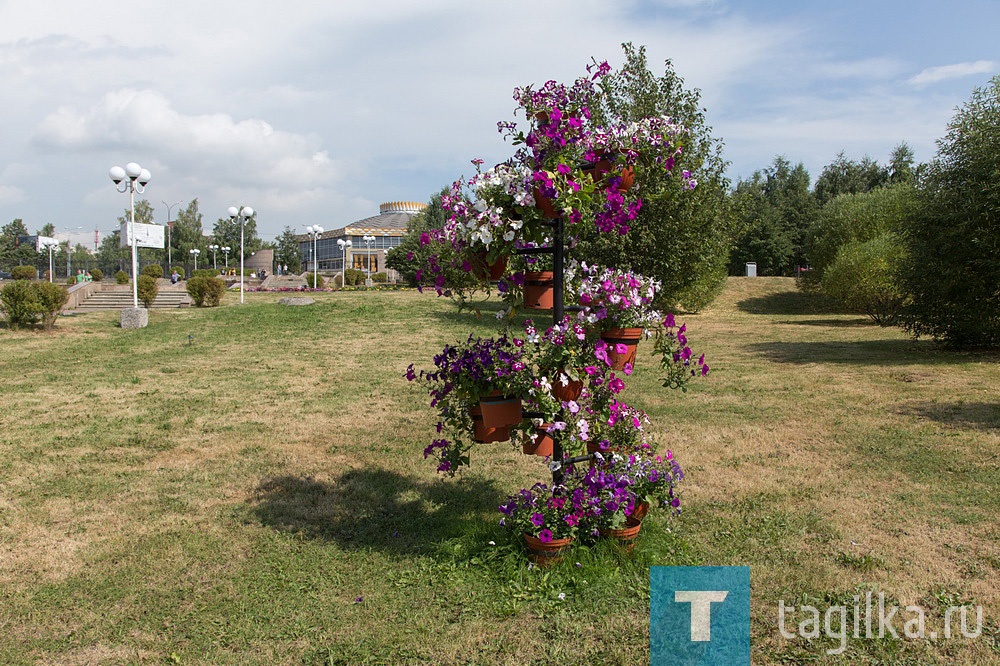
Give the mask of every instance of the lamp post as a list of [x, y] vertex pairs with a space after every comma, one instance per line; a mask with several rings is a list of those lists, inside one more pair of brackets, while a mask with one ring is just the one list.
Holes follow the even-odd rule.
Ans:
[[168, 208], [167, 220], [168, 242], [167, 241], [168, 257], [168, 264], [167, 269], [169, 273], [171, 268], [170, 264], [172, 263], [172, 243], [171, 234], [173, 223], [170, 219], [170, 212], [172, 208], [183, 202], [177, 202], [173, 204], [168, 204], [164, 201], [160, 201]]
[[220, 246], [216, 244], [209, 244], [208, 249], [212, 251], [213, 257], [213, 269], [217, 271], [217, 252], [220, 248]]
[[231, 220], [240, 222], [241, 235], [240, 256], [240, 303], [244, 304], [244, 230], [246, 220], [254, 215], [254, 210], [246, 205], [240, 208], [234, 207], [229, 207], [228, 212]]
[[367, 271], [366, 286], [371, 286], [371, 255], [370, 251], [372, 243], [376, 241], [376, 237], [372, 235], [366, 235], [362, 237], [366, 245], [366, 253]]
[[324, 231], [324, 228], [318, 225], [311, 225], [306, 228], [308, 234], [310, 234], [313, 238], [313, 257], [314, 289], [317, 289], [318, 279], [318, 258], [317, 254], [318, 246], [318, 239]]
[[232, 249], [228, 246], [224, 246], [220, 248], [223, 252], [225, 257], [225, 265], [226, 271], [228, 274], [228, 255], [231, 250]]
[[346, 270], [346, 257], [347, 251], [352, 245], [352, 241], [349, 239], [346, 240], [338, 238], [337, 243], [341, 248], [343, 253], [342, 274], [341, 287], [345, 288]]
[[118, 166], [113, 166], [109, 171], [109, 176], [116, 186], [117, 190], [121, 193], [130, 192], [130, 217], [129, 230], [131, 253], [133, 303], [133, 308], [138, 309], [137, 282], [137, 248], [135, 230], [135, 211], [134, 196], [136, 192], [142, 194], [151, 178], [150, 172], [134, 162], [129, 162], [124, 169]]
[[191, 249], [190, 252], [193, 255], [194, 259], [194, 270], [196, 271], [198, 270], [197, 266], [197, 262], [200, 251], [199, 249]]
[[54, 269], [53, 256], [53, 251], [59, 244], [54, 238], [43, 243], [37, 248], [40, 253], [43, 248], [47, 248], [49, 257], [49, 283], [53, 282]]

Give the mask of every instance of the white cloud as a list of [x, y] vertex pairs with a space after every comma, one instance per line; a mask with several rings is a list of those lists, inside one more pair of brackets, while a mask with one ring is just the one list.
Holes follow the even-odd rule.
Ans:
[[995, 72], [1000, 68], [1000, 64], [994, 61], [984, 60], [927, 68], [908, 80], [911, 85], [921, 87], [947, 80], [966, 77], [979, 74], [987, 74]]
[[2, 185], [0, 185], [0, 204], [12, 204], [19, 203], [25, 200], [25, 194], [23, 190], [17, 187]]

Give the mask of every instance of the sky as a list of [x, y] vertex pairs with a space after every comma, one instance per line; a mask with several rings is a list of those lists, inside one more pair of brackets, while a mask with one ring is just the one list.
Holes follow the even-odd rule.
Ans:
[[52, 222], [58, 237], [93, 247], [95, 229], [104, 237], [128, 207], [128, 196], [117, 192], [107, 175], [109, 167], [135, 161], [153, 174], [145, 194], [160, 225], [197, 197], [206, 234], [230, 206], [252, 206], [258, 213], [258, 232], [269, 241], [289, 226], [296, 234], [313, 224], [332, 230], [377, 213], [380, 202], [424, 201], [457, 178], [473, 174], [472, 158], [501, 162], [513, 152], [497, 132], [496, 122], [514, 120], [513, 88], [553, 79], [568, 83], [583, 74], [592, 57], [620, 66], [623, 41], [645, 46], [652, 71], [660, 75], [668, 58], [688, 88], [698, 88], [713, 135], [723, 141], [733, 183], [769, 165], [777, 155], [805, 165], [813, 178], [842, 151], [851, 160], [869, 156], [884, 164], [895, 146], [906, 141], [919, 162], [931, 160], [955, 110], [1000, 71], [1000, 2], [996, 0], [937, 2], [914, 0], [816, 2], [783, 0], [597, 0], [377, 0], [359, 1], [187, 0], [134, 4], [96, 0], [0, 1], [0, 226], [21, 217], [31, 233]]

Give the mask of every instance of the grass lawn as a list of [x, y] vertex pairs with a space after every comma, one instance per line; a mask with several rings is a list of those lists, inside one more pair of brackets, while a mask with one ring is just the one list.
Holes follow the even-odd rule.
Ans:
[[[496, 507], [511, 491], [549, 477], [542, 461], [499, 443], [474, 449], [471, 469], [457, 479], [440, 478], [420, 454], [435, 434], [424, 396], [402, 377], [409, 362], [425, 367], [445, 343], [494, 331], [494, 320], [459, 311], [448, 301], [411, 292], [325, 293], [307, 308], [277, 305], [282, 294], [248, 294], [245, 307], [228, 294], [226, 308], [151, 311], [149, 328], [123, 332], [113, 311], [61, 318], [52, 333], [0, 330], [0, 664], [642, 664], [648, 662], [650, 565], [751, 565], [754, 664], [1000, 664], [1000, 354], [950, 352], [831, 309], [796, 291], [791, 279], [734, 277], [709, 311], [685, 317], [693, 347], [706, 352], [713, 374], [684, 394], [660, 388], [653, 360], [643, 348], [625, 399], [649, 412], [663, 447], [672, 449], [686, 470], [683, 516], [651, 515], [631, 556], [611, 546], [576, 550], [557, 568], [529, 570], [519, 543], [498, 526]], [[827, 655], [837, 640], [781, 637], [777, 603], [852, 606], [869, 591], [928, 611], [928, 629], [941, 626], [945, 607], [982, 604], [983, 630], [978, 639], [851, 639], [843, 655]]]

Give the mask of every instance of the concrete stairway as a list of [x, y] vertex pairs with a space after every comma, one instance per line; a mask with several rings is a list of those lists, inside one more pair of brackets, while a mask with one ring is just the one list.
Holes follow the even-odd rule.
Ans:
[[[132, 291], [107, 290], [96, 293], [82, 302], [73, 312], [80, 313], [102, 310], [118, 310], [133, 306]], [[187, 307], [192, 304], [192, 299], [185, 291], [173, 289], [167, 290], [161, 288], [152, 306], [154, 309]]]

